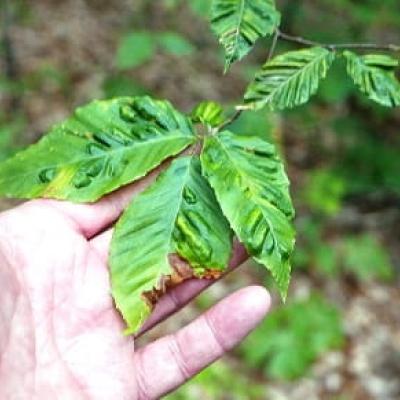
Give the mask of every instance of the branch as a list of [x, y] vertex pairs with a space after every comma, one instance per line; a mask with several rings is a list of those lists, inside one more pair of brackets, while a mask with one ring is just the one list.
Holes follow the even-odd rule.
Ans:
[[238, 119], [243, 111], [242, 109], [236, 109], [235, 113], [229, 118], [217, 127], [216, 131], [218, 132], [230, 125]]
[[331, 50], [344, 49], [365, 49], [382, 50], [387, 51], [400, 52], [400, 46], [393, 44], [382, 44], [362, 43], [354, 43], [332, 44], [328, 44], [310, 40], [299, 36], [293, 36], [283, 32], [277, 29], [278, 38], [291, 42], [292, 42], [307, 46], [318, 46], [326, 48]]
[[267, 59], [268, 61], [272, 58], [278, 41], [279, 35], [279, 31], [276, 29], [274, 34], [270, 49], [268, 55]]

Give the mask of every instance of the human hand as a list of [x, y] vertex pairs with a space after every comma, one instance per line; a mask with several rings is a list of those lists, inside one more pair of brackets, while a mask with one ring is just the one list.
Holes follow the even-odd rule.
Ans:
[[[0, 400], [81, 400], [115, 400], [156, 399], [176, 388], [238, 343], [260, 322], [268, 310], [270, 301], [268, 293], [262, 287], [248, 287], [230, 295], [194, 321], [174, 334], [162, 338], [140, 349], [135, 349], [133, 338], [121, 335], [124, 325], [112, 302], [107, 264], [108, 250], [112, 232], [109, 228], [132, 197], [147, 185], [151, 177], [115, 193], [92, 205], [80, 205], [49, 200], [32, 201], [0, 215]], [[172, 290], [162, 298], [140, 334], [182, 307], [210, 283], [199, 280], [189, 280]], [[246, 258], [245, 251], [237, 245], [230, 265], [236, 266]]]

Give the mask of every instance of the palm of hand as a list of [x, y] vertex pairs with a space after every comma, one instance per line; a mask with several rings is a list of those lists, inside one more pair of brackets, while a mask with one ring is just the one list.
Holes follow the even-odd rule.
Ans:
[[[111, 301], [107, 257], [111, 231], [102, 232], [117, 216], [127, 201], [127, 190], [95, 205], [75, 205], [41, 200], [25, 204], [0, 216], [0, 280], [1, 284], [0, 303], [0, 333], [0, 399], [14, 400], [37, 399], [94, 399], [155, 399], [178, 386], [242, 339], [264, 315], [268, 307], [268, 298], [264, 290], [255, 287], [242, 290], [226, 299], [179, 332], [161, 339], [135, 352], [133, 338], [122, 336], [123, 322]], [[198, 282], [188, 282], [164, 298], [152, 318], [154, 324], [183, 305], [206, 285]], [[237, 264], [244, 255], [239, 255], [232, 263]]]
[[[88, 240], [77, 230], [69, 220], [54, 209], [34, 206], [24, 213], [23, 228], [15, 230], [4, 221], [3, 226], [7, 227], [7, 236], [12, 244], [5, 252], [3, 240], [3, 253], [9, 258], [17, 259], [19, 284], [14, 280], [14, 292], [17, 296], [14, 306], [15, 312], [11, 328], [21, 331], [11, 334], [11, 341], [7, 344], [10, 360], [5, 354], [2, 365], [4, 380], [13, 392], [17, 387], [20, 397], [15, 393], [4, 393], [1, 398], [29, 398], [25, 393], [35, 393], [38, 399], [96, 399], [125, 398], [124, 393], [135, 393], [133, 346], [133, 339], [121, 336], [122, 322], [114, 309], [109, 292], [108, 276], [105, 260]], [[19, 369], [18, 382], [12, 383], [6, 372]], [[21, 376], [25, 377], [21, 386]], [[26, 334], [34, 331], [34, 335]]]

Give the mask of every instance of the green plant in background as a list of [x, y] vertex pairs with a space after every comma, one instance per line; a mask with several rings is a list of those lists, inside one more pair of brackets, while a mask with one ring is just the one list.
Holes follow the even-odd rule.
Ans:
[[[345, 150], [342, 156], [341, 162], [333, 167], [334, 174], [344, 181], [348, 191], [348, 194], [361, 196], [367, 193], [373, 193], [379, 191], [387, 193], [400, 194], [400, 182], [398, 172], [400, 169], [400, 159], [398, 156], [398, 149], [395, 144], [387, 143], [371, 133], [371, 128], [366, 121], [362, 121], [361, 117], [351, 119], [347, 117], [338, 119], [334, 123], [334, 129], [338, 132], [346, 132], [346, 139]], [[354, 179], [354, 171], [357, 171], [357, 179]]]
[[[189, 277], [219, 277], [227, 267], [231, 252], [233, 233], [243, 243], [250, 255], [271, 272], [284, 299], [286, 295], [290, 278], [290, 259], [294, 246], [294, 232], [291, 222], [295, 214], [288, 191], [289, 184], [280, 155], [273, 144], [256, 136], [247, 136], [232, 130], [243, 111], [261, 109], [280, 110], [305, 104], [314, 93], [336, 59], [343, 57], [347, 60], [347, 71], [359, 89], [374, 101], [387, 106], [400, 105], [399, 84], [393, 73], [399, 62], [387, 55], [350, 53], [350, 49], [397, 51], [399, 46], [366, 44], [324, 44], [289, 35], [280, 30], [281, 16], [273, 0], [212, 0], [211, 5], [211, 26], [225, 50], [225, 70], [248, 54], [258, 40], [268, 36], [273, 38], [266, 62], [246, 91], [243, 102], [237, 106], [234, 114], [228, 117], [220, 105], [214, 102], [202, 102], [189, 116], [179, 112], [167, 101], [144, 97], [120, 97], [106, 101], [96, 101], [78, 109], [71, 118], [57, 125], [38, 143], [0, 165], [0, 194], [9, 197], [29, 198], [46, 197], [81, 202], [92, 202], [122, 186], [140, 179], [167, 159], [175, 158], [151, 186], [133, 200], [117, 223], [111, 247], [110, 261], [112, 292], [116, 304], [127, 324], [127, 333], [135, 333], [152, 310], [151, 306], [166, 289], [170, 280], [180, 272], [176, 265], [176, 257], [184, 259], [190, 268]], [[122, 38], [117, 54], [117, 67], [122, 70], [145, 64], [159, 49], [175, 55], [191, 54], [194, 46], [178, 34], [167, 32], [131, 32]], [[273, 56], [280, 39], [296, 43], [305, 48]]]
[[295, 302], [275, 310], [269, 316], [257, 330], [249, 336], [245, 343], [239, 349], [240, 353], [249, 366], [259, 369], [261, 368], [265, 375], [271, 378], [289, 380], [297, 378], [305, 374], [316, 359], [326, 351], [340, 348], [344, 342], [344, 335], [338, 310], [319, 295], [313, 295], [308, 299]]
[[361, 235], [351, 235], [344, 237], [342, 241], [338, 243], [339, 261], [346, 272], [353, 274], [361, 280], [367, 280], [378, 279], [382, 281], [390, 281], [394, 276], [394, 268], [386, 251], [375, 237], [371, 234], [366, 233]]
[[104, 94], [105, 98], [109, 98], [131, 96], [140, 96], [148, 94], [148, 90], [131, 78], [121, 74], [112, 74], [114, 75], [107, 76], [103, 83], [102, 87]]
[[391, 281], [394, 277], [394, 273], [395, 269], [386, 250], [374, 234], [370, 233], [352, 234], [341, 234], [329, 239], [324, 239], [323, 234], [323, 227], [321, 219], [310, 217], [300, 219], [296, 227], [301, 239], [294, 255], [294, 264], [299, 268], [303, 268], [310, 265], [314, 267], [316, 271], [331, 278], [340, 276], [340, 274], [349, 274], [361, 281], [365, 281], [378, 280], [384, 282]]
[[120, 69], [125, 69], [138, 66], [145, 62], [150, 60], [153, 56], [156, 48], [155, 42], [152, 36], [147, 32], [135, 32], [127, 34], [121, 38], [117, 54], [117, 67]]
[[168, 54], [179, 56], [191, 55], [195, 50], [194, 46], [180, 34], [173, 32], [165, 32], [153, 33], [145, 31], [141, 32], [132, 32], [128, 33], [121, 38], [117, 52], [116, 61], [117, 67], [121, 70], [137, 67], [147, 62], [153, 58], [159, 48], [160, 49]]
[[340, 176], [329, 169], [321, 169], [311, 172], [309, 180], [303, 191], [306, 204], [315, 211], [317, 211], [329, 216], [337, 213], [341, 208], [343, 197], [346, 191], [346, 182]]
[[232, 368], [226, 363], [219, 361], [203, 371], [187, 384], [178, 390], [177, 392], [166, 397], [167, 400], [198, 400], [196, 399], [209, 400], [222, 399], [226, 398], [230, 400], [240, 400], [259, 399], [266, 398], [265, 388], [261, 385], [249, 379], [238, 371]]

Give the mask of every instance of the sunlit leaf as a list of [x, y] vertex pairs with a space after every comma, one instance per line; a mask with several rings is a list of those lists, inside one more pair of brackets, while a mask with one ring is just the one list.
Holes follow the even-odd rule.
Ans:
[[177, 265], [174, 265], [170, 258], [171, 254], [176, 254], [188, 261], [196, 276], [219, 275], [227, 266], [231, 251], [231, 230], [219, 207], [212, 190], [206, 180], [202, 177], [198, 157], [183, 157], [174, 161], [166, 172], [161, 175], [156, 182], [135, 199], [124, 213], [117, 225], [112, 243], [110, 260], [111, 270], [112, 290], [115, 301], [127, 324], [127, 333], [135, 333], [151, 310], [151, 302], [142, 294], [162, 292], [169, 279], [174, 281], [184, 278]]
[[380, 54], [374, 54], [359, 56], [349, 51], [343, 52], [347, 60], [347, 71], [359, 89], [372, 100], [384, 106], [391, 107], [400, 106], [400, 84], [395, 75], [395, 70], [399, 65], [398, 61], [389, 56]]
[[325, 77], [335, 57], [334, 53], [323, 48], [315, 47], [314, 48], [292, 51], [279, 55], [271, 60], [266, 62], [262, 68], [256, 75], [255, 80], [249, 86], [245, 94], [245, 101], [250, 108], [255, 109], [259, 109], [267, 105], [272, 109], [280, 109], [291, 108], [306, 103], [309, 99], [317, 90], [321, 79]]
[[271, 271], [283, 297], [286, 296], [290, 278], [290, 258], [294, 245], [294, 231], [290, 222], [293, 217], [294, 213], [288, 189], [289, 184], [282, 162], [278, 156], [274, 145], [255, 137], [240, 137], [226, 131], [216, 136], [206, 138], [204, 151], [201, 156], [204, 173], [214, 190], [223, 212], [229, 221], [233, 230], [252, 256]]
[[225, 69], [228, 69], [232, 63], [242, 58], [250, 51], [257, 39], [272, 34], [280, 21], [280, 13], [276, 10], [274, 0], [213, 0], [211, 14], [211, 20], [212, 28], [221, 43], [225, 49]]
[[18, 198], [28, 198], [43, 197], [81, 201], [95, 201], [103, 195], [143, 176], [167, 158], [178, 153], [196, 140], [189, 120], [173, 108], [169, 102], [152, 100], [148, 97], [125, 98], [107, 101], [95, 101], [86, 106], [77, 109], [72, 117], [52, 128], [49, 134], [36, 144], [17, 154], [12, 158], [0, 164], [0, 195]]

